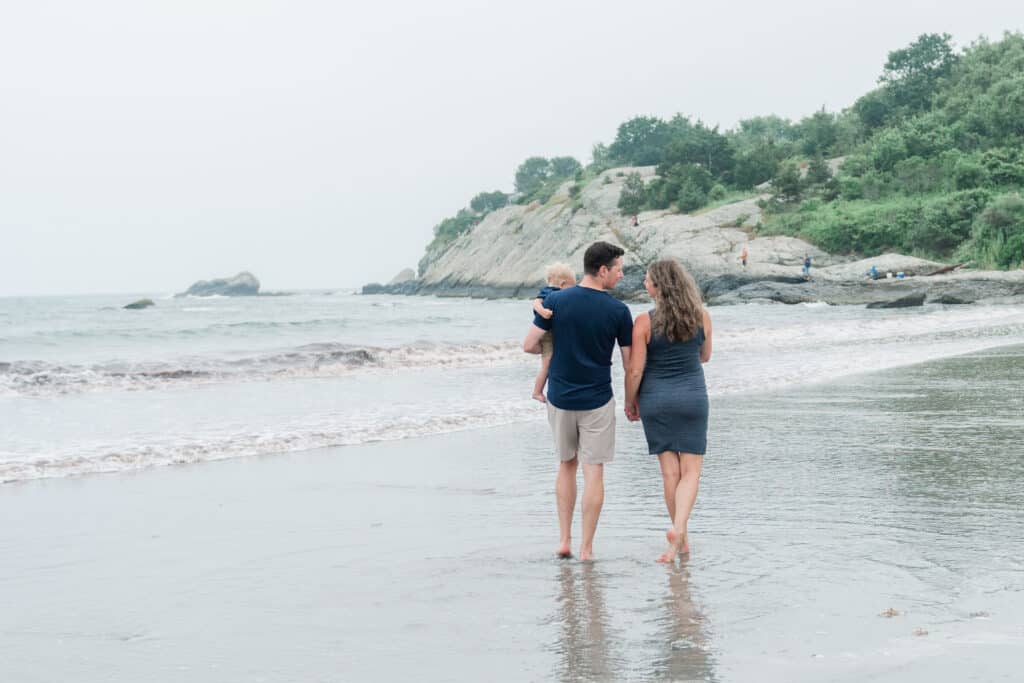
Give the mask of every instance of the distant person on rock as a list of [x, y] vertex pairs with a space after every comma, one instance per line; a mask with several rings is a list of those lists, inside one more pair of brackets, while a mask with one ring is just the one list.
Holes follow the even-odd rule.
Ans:
[[618, 342], [624, 367], [628, 367], [632, 340], [632, 318], [629, 308], [608, 293], [623, 277], [623, 248], [606, 242], [594, 242], [584, 253], [584, 276], [577, 286], [550, 293], [543, 304], [553, 315], [548, 319], [538, 313], [523, 343], [524, 352], [541, 353], [541, 339], [547, 331], [553, 332], [554, 350], [549, 368], [547, 410], [559, 464], [556, 479], [556, 500], [560, 532], [557, 556], [571, 557], [571, 531], [577, 491], [577, 471], [582, 464], [584, 484], [582, 499], [582, 541], [578, 551], [581, 560], [592, 560], [594, 538], [604, 499], [603, 466], [614, 459], [615, 439], [615, 403], [611, 381], [612, 354]]
[[804, 258], [802, 271], [805, 279], [810, 279], [811, 262], [811, 258], [808, 253]]
[[740, 256], [741, 263], [744, 268], [747, 266], [748, 256], [748, 250], [745, 244], [742, 248]]
[[[545, 307], [544, 303], [548, 295], [565, 288], [574, 286], [576, 282], [575, 273], [569, 266], [563, 263], [554, 263], [547, 268], [546, 275], [547, 286], [541, 288], [533, 300], [533, 310], [535, 314], [546, 320], [550, 320], [553, 314], [552, 310]], [[546, 402], [544, 394], [544, 387], [547, 381], [550, 364], [553, 352], [552, 332], [547, 332], [540, 338], [541, 352], [541, 366], [536, 376], [532, 397], [542, 403]]]

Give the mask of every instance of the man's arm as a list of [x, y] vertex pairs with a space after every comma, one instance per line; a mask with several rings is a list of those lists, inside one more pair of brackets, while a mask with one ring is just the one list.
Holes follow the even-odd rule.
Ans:
[[523, 343], [523, 348], [524, 352], [534, 354], [540, 354], [541, 352], [540, 340], [546, 331], [546, 330], [540, 328], [535, 325], [531, 325], [529, 330]]
[[624, 347], [620, 347], [621, 356], [623, 365], [623, 368], [628, 370], [629, 366], [630, 368], [631, 352], [632, 346], [628, 346]]

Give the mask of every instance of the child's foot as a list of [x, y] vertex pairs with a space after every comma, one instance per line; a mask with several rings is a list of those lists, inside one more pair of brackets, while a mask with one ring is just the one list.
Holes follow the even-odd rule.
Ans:
[[542, 403], [547, 403], [546, 398], [543, 393], [534, 393], [532, 396], [533, 399], [538, 401]]

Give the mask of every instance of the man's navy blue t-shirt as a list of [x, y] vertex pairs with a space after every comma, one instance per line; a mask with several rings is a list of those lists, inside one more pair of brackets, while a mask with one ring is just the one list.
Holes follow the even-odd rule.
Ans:
[[611, 384], [611, 360], [616, 340], [620, 347], [630, 346], [632, 337], [632, 318], [628, 307], [605, 292], [581, 286], [576, 286], [548, 294], [543, 305], [553, 311], [552, 319], [546, 319], [535, 314], [534, 326], [554, 333], [554, 350], [549, 370], [547, 398], [555, 407], [566, 410], [591, 410], [605, 405], [613, 396]]

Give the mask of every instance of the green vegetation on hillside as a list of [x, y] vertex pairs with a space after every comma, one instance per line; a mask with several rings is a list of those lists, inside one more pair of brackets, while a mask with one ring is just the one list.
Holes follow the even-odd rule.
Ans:
[[[829, 251], [870, 256], [892, 249], [932, 258], [973, 260], [982, 267], [1013, 268], [1024, 262], [1024, 34], [1007, 32], [999, 42], [981, 39], [957, 53], [949, 35], [925, 34], [906, 47], [889, 53], [876, 87], [840, 113], [819, 110], [795, 123], [771, 114], [743, 120], [732, 130], [723, 131], [679, 114], [667, 121], [642, 115], [621, 124], [612, 143], [594, 145], [591, 162], [585, 169], [572, 157], [530, 157], [515, 171], [515, 194], [480, 193], [467, 208], [435, 227], [434, 248], [469, 230], [490, 211], [512, 201], [517, 203], [548, 202], [558, 187], [571, 178], [570, 197], [576, 201], [583, 185], [608, 168], [623, 166], [656, 166], [656, 176], [646, 184], [639, 174], [627, 174], [618, 207], [627, 215], [647, 209], [693, 211], [719, 203], [771, 180], [771, 198], [763, 203], [766, 214], [762, 233], [797, 235]], [[826, 161], [844, 156], [841, 164]]]

